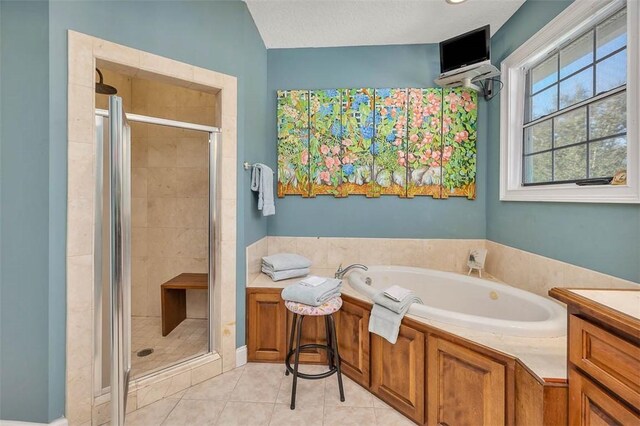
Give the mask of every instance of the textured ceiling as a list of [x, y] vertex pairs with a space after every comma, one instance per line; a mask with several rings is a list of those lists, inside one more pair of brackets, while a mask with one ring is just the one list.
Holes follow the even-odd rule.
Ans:
[[302, 0], [245, 0], [267, 48], [285, 48], [376, 45], [435, 43], [487, 24], [491, 24], [491, 33], [495, 33], [524, 2], [524, 0], [468, 0], [463, 4], [451, 5], [442, 0]]

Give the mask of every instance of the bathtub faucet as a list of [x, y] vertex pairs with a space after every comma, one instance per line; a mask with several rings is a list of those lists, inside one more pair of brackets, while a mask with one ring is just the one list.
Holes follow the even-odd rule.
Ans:
[[342, 279], [346, 273], [353, 269], [361, 269], [367, 271], [368, 269], [365, 265], [359, 264], [354, 264], [350, 265], [343, 269], [341, 264], [340, 264], [335, 274], [335, 278], [338, 279]]

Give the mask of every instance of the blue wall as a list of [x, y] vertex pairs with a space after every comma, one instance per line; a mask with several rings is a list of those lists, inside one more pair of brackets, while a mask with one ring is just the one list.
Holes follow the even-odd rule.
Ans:
[[[50, 342], [49, 320], [61, 318], [51, 311], [49, 293], [54, 286], [64, 294], [64, 282], [54, 282], [49, 276], [49, 148], [48, 13], [49, 5], [45, 2], [5, 2], [0, 3], [0, 51], [2, 70], [0, 74], [2, 121], [0, 128], [1, 151], [0, 176], [1, 193], [0, 258], [0, 417], [49, 422], [52, 413], [62, 414], [61, 399], [49, 394], [49, 384], [56, 380], [56, 374], [50, 369], [49, 360], [57, 350], [64, 348], [64, 341]], [[56, 367], [64, 375], [64, 361]], [[64, 329], [64, 320], [52, 328]], [[58, 308], [64, 318], [64, 304]]]
[[[268, 219], [269, 235], [294, 236], [396, 237], [401, 238], [485, 238], [486, 166], [486, 106], [482, 100], [479, 106], [477, 197], [475, 201], [458, 198], [435, 200], [428, 197], [417, 197], [413, 199], [401, 199], [395, 196], [386, 196], [376, 199], [368, 199], [363, 196], [352, 196], [344, 200], [324, 195], [311, 200], [290, 196], [276, 200], [276, 215]], [[269, 163], [274, 169], [277, 163], [276, 140], [276, 91], [280, 89], [313, 89], [355, 87], [434, 87], [433, 81], [439, 72], [439, 56], [437, 44], [386, 46], [302, 49], [268, 49], [268, 140], [271, 145]]]
[[[71, 29], [198, 66], [238, 76], [238, 164], [246, 158], [264, 162], [267, 158], [266, 131], [267, 52], [244, 2], [236, 1], [185, 1], [137, 2], [100, 1], [8, 2], [2, 0], [1, 93], [2, 115], [2, 244], [1, 359], [0, 418], [47, 422], [64, 414], [65, 328], [66, 144], [67, 30]], [[256, 198], [250, 193], [248, 172], [238, 175], [237, 274], [237, 345], [244, 345], [245, 331], [245, 246], [266, 235], [267, 221], [256, 214]]]
[[[8, 1], [0, 2], [0, 113], [0, 216], [0, 418], [48, 423], [64, 413], [66, 176], [66, 82], [67, 76], [66, 29], [72, 29], [192, 64], [239, 76], [238, 128], [238, 161], [262, 161], [276, 167], [275, 90], [290, 88], [385, 87], [431, 87], [439, 68], [436, 45], [386, 46], [310, 49], [272, 50], [267, 52], [243, 1], [120, 2]], [[640, 282], [640, 206], [499, 202], [499, 98], [479, 105], [478, 172], [478, 197], [476, 201], [454, 198], [446, 200], [351, 197], [345, 200], [323, 197], [303, 200], [294, 196], [277, 200], [277, 215], [268, 220], [268, 235], [359, 236], [443, 238], [487, 238], [516, 247]], [[267, 222], [257, 214], [255, 196], [248, 191], [249, 173], [238, 173], [238, 242], [237, 345], [244, 345], [244, 246], [267, 235]], [[492, 39], [493, 59], [496, 64], [567, 6], [570, 2], [529, 0]]]
[[[499, 177], [500, 99], [496, 98], [489, 103], [488, 114], [487, 213], [487, 238], [494, 241], [640, 283], [640, 205], [587, 204], [581, 203], [551, 203], [499, 202]], [[568, 6], [572, 1], [538, 1], [528, 0], [492, 38], [492, 59], [496, 66], [514, 50]]]
[[[478, 198], [473, 202], [461, 199], [435, 200], [429, 198], [401, 199], [389, 196], [374, 200], [354, 195], [345, 200], [324, 196], [311, 199], [290, 196], [276, 200], [277, 214], [268, 221], [268, 235], [294, 236], [411, 237], [434, 238], [484, 238], [630, 280], [640, 281], [640, 205], [499, 202], [499, 121], [500, 101], [499, 96], [488, 102], [480, 101], [478, 127]], [[350, 87], [431, 87], [438, 72], [438, 53], [436, 45], [385, 46], [303, 49], [274, 49], [268, 51], [268, 140], [271, 145], [269, 164], [276, 167], [276, 91], [280, 89], [312, 89]], [[528, 0], [492, 38], [492, 60], [498, 68], [503, 59], [568, 6], [571, 0]]]

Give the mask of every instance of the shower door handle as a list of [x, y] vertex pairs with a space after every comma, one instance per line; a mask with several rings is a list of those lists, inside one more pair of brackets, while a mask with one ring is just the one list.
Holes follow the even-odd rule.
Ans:
[[117, 96], [110, 96], [109, 101], [110, 135], [109, 142], [110, 168], [109, 172], [110, 188], [110, 280], [111, 322], [111, 424], [119, 426], [124, 425], [131, 363], [130, 339], [131, 333], [131, 188], [131, 164], [130, 153], [131, 137], [130, 128], [127, 122], [121, 98]]

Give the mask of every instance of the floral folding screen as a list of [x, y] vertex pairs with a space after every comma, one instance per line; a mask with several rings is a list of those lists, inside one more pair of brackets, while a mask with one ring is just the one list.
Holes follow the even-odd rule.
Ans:
[[383, 89], [360, 88], [356, 89], [304, 90], [278, 91], [278, 196], [295, 195], [310, 197], [326, 194], [342, 197], [350, 195], [365, 195], [369, 197], [392, 195], [409, 198], [421, 195], [443, 198], [460, 196], [475, 200], [477, 96], [475, 92], [460, 88], [449, 89], [431, 88], [422, 89], [388, 88]]

